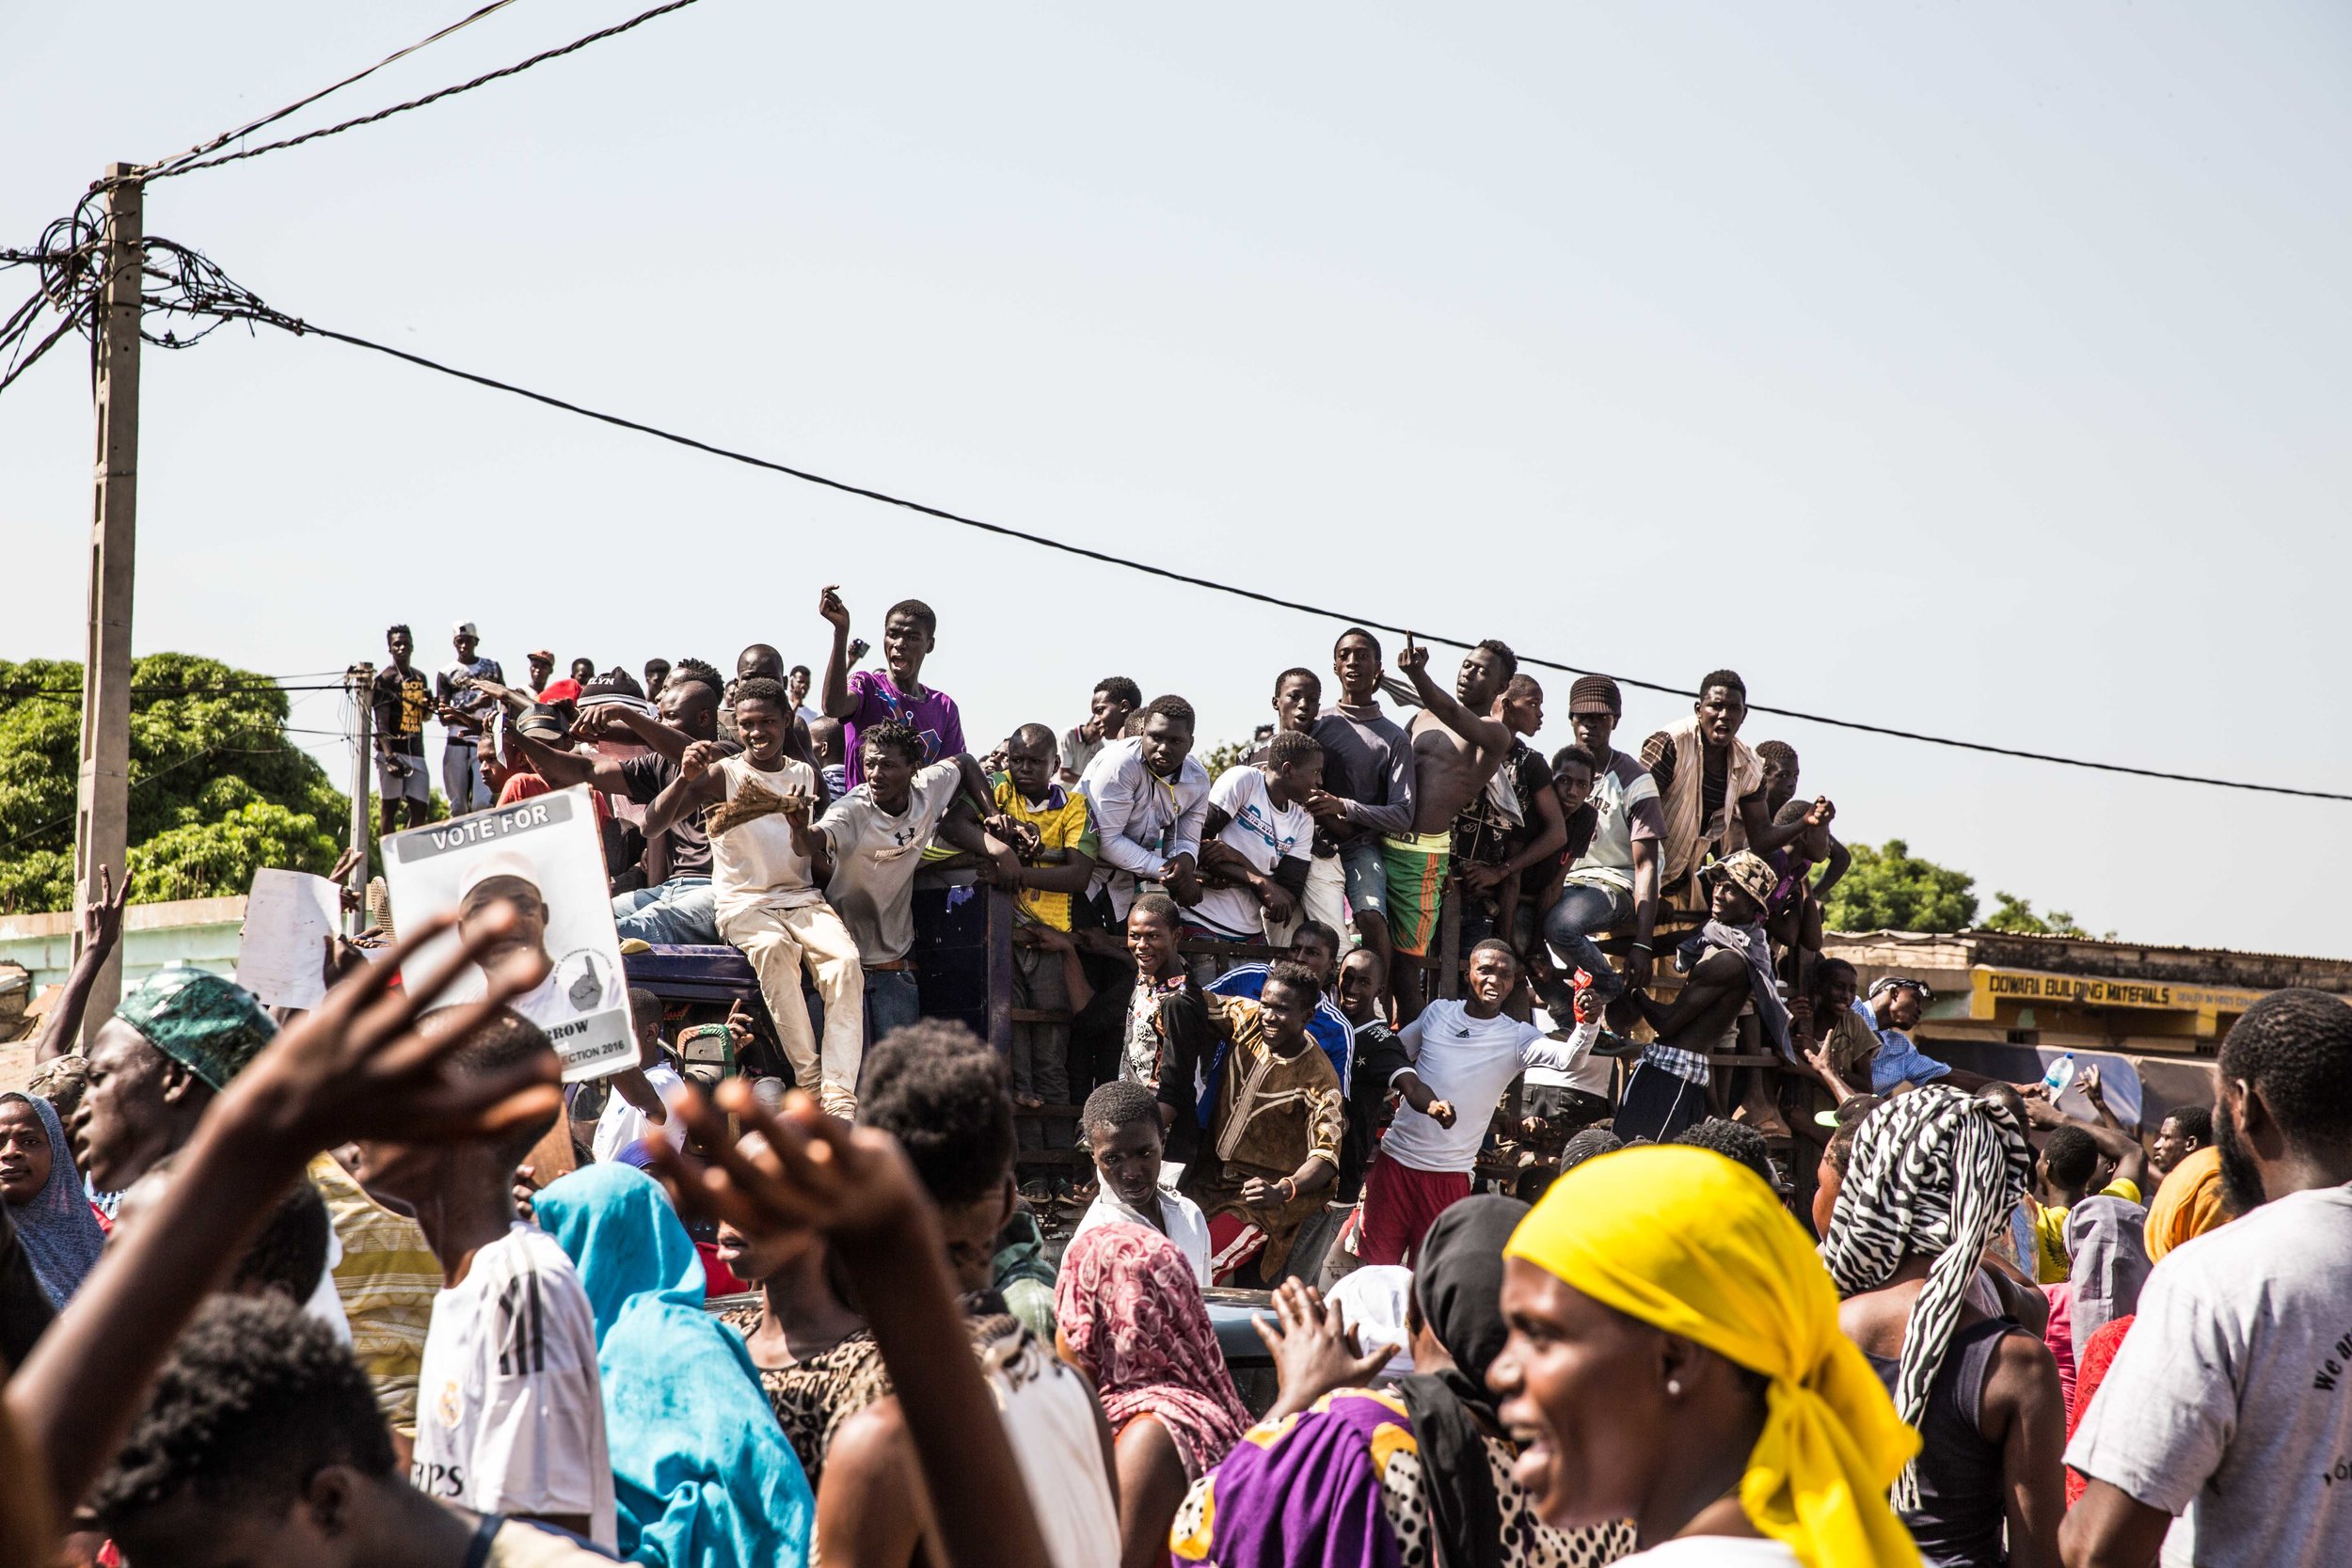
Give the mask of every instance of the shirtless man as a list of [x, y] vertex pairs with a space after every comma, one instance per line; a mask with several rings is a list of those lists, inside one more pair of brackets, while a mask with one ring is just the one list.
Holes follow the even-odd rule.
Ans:
[[[1411, 683], [1423, 707], [1409, 725], [1415, 769], [1413, 832], [1408, 835], [1391, 834], [1382, 842], [1394, 952], [1414, 958], [1426, 953], [1437, 930], [1450, 859], [1452, 829], [1457, 814], [1479, 794], [1508, 755], [1515, 736], [1509, 724], [1494, 714], [1498, 698], [1517, 670], [1517, 658], [1505, 644], [1491, 639], [1471, 649], [1463, 659], [1454, 694], [1443, 691], [1428, 674], [1429, 652], [1409, 636], [1395, 663]], [[1403, 1022], [1411, 1020], [1422, 1005], [1422, 973], [1417, 965], [1398, 963], [1390, 978]]]
[[[1629, 990], [1625, 996], [1657, 1033], [1626, 1083], [1613, 1128], [1618, 1137], [1629, 1141], [1638, 1136], [1659, 1143], [1672, 1143], [1687, 1129], [1712, 1113], [1708, 1054], [1725, 1037], [1753, 993], [1749, 968], [1738, 953], [1719, 946], [1708, 951], [1691, 971], [1671, 1006], [1661, 1005], [1643, 990]], [[1718, 878], [1710, 899], [1715, 919], [1736, 929], [1745, 929], [1759, 914], [1759, 903], [1728, 877]]]

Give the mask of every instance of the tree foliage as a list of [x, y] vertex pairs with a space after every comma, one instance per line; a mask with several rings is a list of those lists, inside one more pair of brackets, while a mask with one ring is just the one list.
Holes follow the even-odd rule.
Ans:
[[[2028, 900], [2010, 893], [1996, 891], [1997, 909], [1983, 922], [1985, 928], [2006, 932], [2085, 939], [2093, 939], [2093, 934], [2079, 925], [2069, 911], [2052, 910], [2047, 915], [2037, 915]], [[2111, 931], [2105, 935], [2111, 940], [2115, 933]]]
[[1201, 760], [1208, 776], [1214, 781], [1233, 767], [1240, 766], [1253, 747], [1251, 743], [1226, 741], [1213, 748]]
[[1979, 905], [1972, 876], [1912, 855], [1905, 841], [1892, 838], [1882, 847], [1851, 845], [1851, 867], [1832, 891], [1823, 909], [1825, 921], [1830, 929], [1859, 932], [1884, 929], [1927, 932], [1951, 932], [1966, 928], [1975, 919]]
[[[349, 807], [317, 763], [284, 737], [289, 699], [263, 676], [195, 656], [165, 653], [135, 661], [130, 725], [129, 867], [135, 902], [242, 894], [257, 869], [272, 865], [321, 873], [332, 868]], [[29, 912], [71, 908], [82, 673], [77, 661], [0, 661], [0, 912]], [[28, 687], [59, 695], [10, 694]]]

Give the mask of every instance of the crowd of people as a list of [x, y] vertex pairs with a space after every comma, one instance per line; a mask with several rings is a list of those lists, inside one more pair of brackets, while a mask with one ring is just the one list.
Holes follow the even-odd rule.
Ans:
[[[388, 832], [430, 815], [423, 725], [444, 727], [443, 800], [458, 813], [585, 785], [628, 944], [739, 948], [765, 1002], [721, 1023], [741, 1069], [707, 1089], [683, 1074], [660, 997], [630, 990], [636, 1062], [568, 1103], [546, 1034], [513, 1007], [546, 974], [505, 906], [472, 912], [430, 974], [409, 961], [453, 927], [389, 911], [384, 947], [338, 947], [317, 1008], [269, 1009], [224, 977], [176, 967], [141, 979], [81, 1048], [86, 998], [119, 935], [120, 893], [92, 898], [82, 958], [49, 1006], [35, 1083], [0, 1100], [0, 1561], [570, 1568], [571, 1564], [1295, 1568], [1593, 1564], [2326, 1564], [2352, 1560], [2352, 1003], [2293, 990], [2252, 1005], [2221, 1044], [2214, 1103], [2128, 1128], [2086, 1073], [2089, 1114], [1934, 1059], [1914, 1040], [1929, 988], [1898, 975], [1869, 987], [1821, 945], [1820, 897], [1847, 860], [1785, 745], [1743, 741], [1744, 684], [1712, 673], [1690, 718], [1621, 752], [1618, 687], [1589, 675], [1569, 688], [1574, 745], [1537, 754], [1545, 692], [1499, 641], [1471, 649], [1447, 691], [1422, 649], [1349, 628], [1332, 649], [1333, 709], [1314, 671], [1282, 671], [1262, 744], [1211, 778], [1188, 701], [1103, 679], [1079, 724], [1025, 723], [976, 756], [953, 698], [922, 679], [939, 628], [920, 601], [891, 607], [875, 671], [832, 589], [822, 679], [755, 643], [729, 678], [694, 657], [561, 678], [543, 649], [517, 688], [460, 625], [450, 668], [427, 678], [394, 626], [373, 715]], [[1004, 891], [1014, 910], [1018, 1022], [1009, 1053], [926, 1009], [912, 957], [923, 872]], [[1212, 1308], [1249, 1286], [1276, 1386], [1258, 1400], [1234, 1377]]]

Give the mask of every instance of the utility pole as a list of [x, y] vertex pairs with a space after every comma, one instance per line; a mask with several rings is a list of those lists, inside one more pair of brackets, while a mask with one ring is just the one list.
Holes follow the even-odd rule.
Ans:
[[[357, 710], [356, 739], [351, 792], [350, 846], [359, 853], [358, 863], [350, 874], [350, 889], [363, 901], [370, 879], [367, 847], [371, 841], [370, 786], [372, 753], [372, 692], [375, 668], [371, 662], [347, 667], [345, 682]], [[360, 908], [346, 917], [347, 934], [357, 937], [365, 925], [364, 901]]]
[[[128, 718], [131, 684], [139, 369], [143, 272], [143, 191], [135, 164], [116, 163], [106, 167], [103, 226], [104, 271], [94, 317], [96, 450], [95, 495], [77, 786], [74, 949], [77, 959], [85, 943], [86, 911], [99, 892], [98, 866], [109, 866], [118, 881], [127, 880]], [[121, 947], [118, 946], [90, 990], [83, 1029], [84, 1049], [114, 1013], [120, 992]]]

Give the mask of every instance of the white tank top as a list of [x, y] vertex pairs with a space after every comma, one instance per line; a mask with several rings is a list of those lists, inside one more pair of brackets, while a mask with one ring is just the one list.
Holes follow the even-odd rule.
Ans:
[[[821, 902], [821, 892], [812, 883], [810, 861], [794, 848], [789, 822], [781, 812], [771, 812], [710, 836], [715, 910], [719, 921], [756, 908], [788, 909]], [[722, 758], [718, 764], [730, 802], [739, 797], [747, 784], [754, 783], [779, 797], [798, 792], [812, 799], [812, 819], [818, 781], [811, 767], [788, 757], [773, 771], [755, 768], [743, 754]]]

